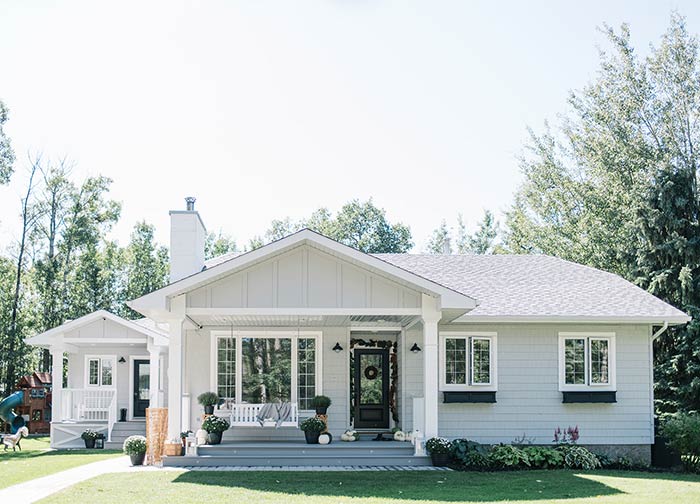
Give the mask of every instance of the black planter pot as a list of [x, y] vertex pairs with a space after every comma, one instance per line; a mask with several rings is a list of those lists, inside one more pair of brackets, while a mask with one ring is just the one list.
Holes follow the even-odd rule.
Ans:
[[139, 466], [143, 465], [145, 458], [146, 453], [141, 453], [143, 454], [131, 454], [130, 457], [132, 466]]
[[319, 444], [318, 440], [319, 438], [320, 432], [318, 432], [304, 431], [306, 442], [308, 444]]
[[315, 411], [317, 415], [326, 415], [328, 407], [327, 406], [323, 407], [319, 407], [321, 406], [315, 408]]
[[204, 410], [205, 414], [211, 415], [214, 414], [214, 406], [212, 405], [208, 406], [204, 406]]
[[222, 433], [218, 432], [210, 432], [212, 433], [208, 433], [208, 444], [213, 445], [217, 445], [221, 443], [222, 437]]
[[91, 438], [89, 439], [84, 439], [85, 447], [87, 449], [94, 449], [95, 445], [95, 439]]
[[450, 461], [450, 454], [431, 454], [432, 465], [438, 467], [444, 467], [448, 465]]

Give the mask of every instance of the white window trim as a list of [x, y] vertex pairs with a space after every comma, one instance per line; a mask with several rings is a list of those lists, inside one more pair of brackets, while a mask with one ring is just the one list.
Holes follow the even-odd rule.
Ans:
[[[497, 361], [497, 332], [471, 332], [440, 332], [439, 337], [440, 348], [439, 349], [439, 391], [476, 391], [493, 392], [497, 391], [498, 378]], [[445, 379], [446, 363], [446, 340], [450, 338], [462, 338], [467, 339], [468, 343], [466, 347], [469, 354], [467, 374], [470, 383], [464, 384], [447, 384]], [[486, 339], [490, 340], [490, 382], [487, 384], [473, 384], [473, 364], [472, 339]]]
[[[117, 359], [116, 355], [99, 355], [92, 354], [84, 356], [84, 388], [99, 389], [117, 389]], [[112, 359], [112, 385], [107, 386], [101, 385], [102, 378], [101, 375], [102, 367], [101, 360], [104, 359]], [[89, 382], [89, 362], [94, 359], [100, 359], [99, 375], [98, 373], [100, 384], [96, 385], [91, 385]]]
[[[559, 332], [558, 357], [559, 379], [559, 391], [616, 391], [616, 333], [612, 332]], [[585, 339], [585, 355], [584, 359], [585, 365], [585, 369], [586, 383], [577, 385], [565, 383], [565, 339]], [[604, 384], [593, 384], [591, 380], [590, 349], [590, 340], [607, 340], [609, 347], [609, 382]]]
[[[322, 382], [322, 357], [323, 353], [322, 342], [322, 331], [271, 330], [267, 331], [249, 330], [235, 330], [219, 330], [211, 331], [210, 364], [210, 391], [218, 391], [217, 356], [217, 343], [219, 338], [234, 338], [236, 342], [235, 348], [236, 370], [236, 404], [241, 404], [242, 390], [242, 355], [240, 351], [243, 338], [288, 338], [292, 340], [292, 351], [291, 402], [298, 403], [298, 339], [316, 339], [315, 384], [315, 395], [321, 395], [323, 391]], [[302, 410], [307, 412], [312, 410]]]

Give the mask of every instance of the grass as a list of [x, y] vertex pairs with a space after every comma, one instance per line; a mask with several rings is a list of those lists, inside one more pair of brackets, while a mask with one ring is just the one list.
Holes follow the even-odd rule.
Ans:
[[79, 501], [100, 504], [135, 502], [152, 504], [176, 502], [180, 504], [205, 502], [209, 504], [246, 502], [251, 503], [317, 504], [326, 503], [362, 504], [393, 503], [397, 504], [509, 502], [523, 504], [565, 503], [570, 504], [620, 504], [683, 503], [700, 502], [700, 476], [607, 471], [582, 473], [560, 470], [556, 471], [529, 471], [490, 473], [450, 472], [202, 472], [161, 471], [157, 472], [109, 474], [83, 483], [41, 501], [45, 504], [74, 504]]
[[19, 483], [37, 478], [89, 463], [113, 457], [122, 454], [118, 451], [108, 450], [64, 450], [60, 451], [50, 450], [48, 437], [24, 438], [21, 443], [22, 451], [13, 452], [10, 448], [7, 452], [0, 448], [0, 489]]

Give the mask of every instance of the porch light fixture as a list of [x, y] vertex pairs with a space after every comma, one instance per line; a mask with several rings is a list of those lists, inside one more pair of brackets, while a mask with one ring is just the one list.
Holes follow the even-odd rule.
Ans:
[[334, 352], [339, 353], [344, 350], [343, 349], [343, 348], [338, 341], [335, 345], [332, 349]]
[[126, 361], [124, 357], [123, 356], [117, 361], [120, 363], [126, 363]]
[[413, 353], [417, 353], [421, 351], [421, 348], [414, 342], [413, 346], [410, 349], [411, 352]]

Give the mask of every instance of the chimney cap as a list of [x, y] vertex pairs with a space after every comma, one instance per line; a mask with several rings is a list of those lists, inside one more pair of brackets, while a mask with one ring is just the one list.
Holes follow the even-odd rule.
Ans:
[[186, 204], [186, 210], [189, 211], [194, 211], [194, 205], [196, 201], [196, 197], [189, 196], [185, 198]]

